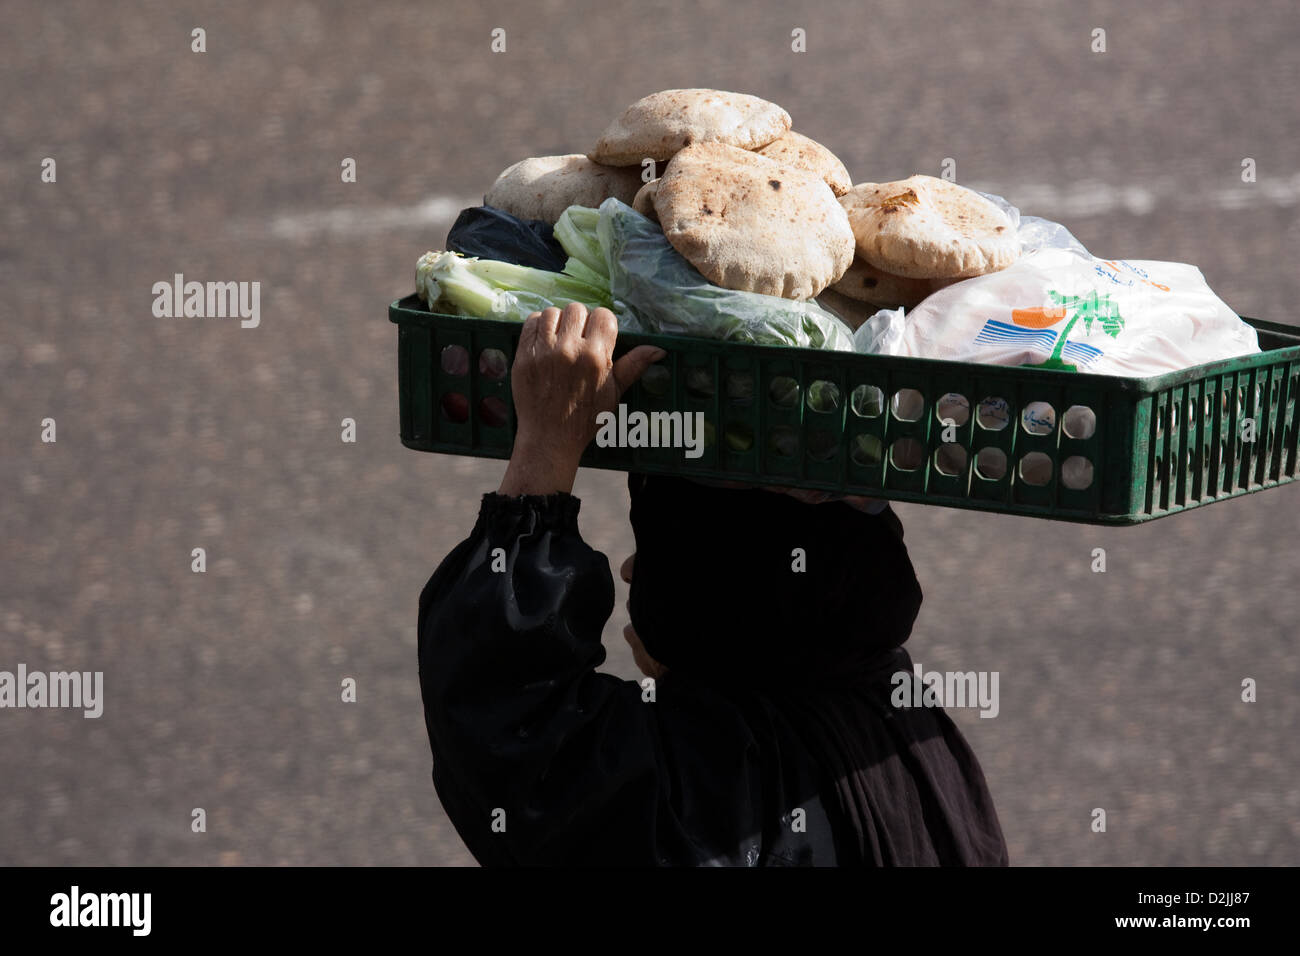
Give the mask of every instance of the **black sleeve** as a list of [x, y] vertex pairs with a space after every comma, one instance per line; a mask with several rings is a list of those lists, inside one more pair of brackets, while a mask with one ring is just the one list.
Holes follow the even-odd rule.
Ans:
[[446, 812], [474, 857], [483, 865], [669, 865], [753, 863], [760, 854], [753, 839], [763, 830], [760, 769], [745, 723], [725, 701], [696, 693], [665, 696], [672, 675], [659, 682], [655, 702], [644, 701], [642, 685], [594, 671], [606, 659], [600, 633], [613, 608], [614, 590], [608, 559], [582, 541], [577, 529], [578, 499], [568, 494], [512, 497], [486, 493], [474, 531], [444, 559], [420, 595], [419, 664], [426, 723], [433, 755], [433, 782]]

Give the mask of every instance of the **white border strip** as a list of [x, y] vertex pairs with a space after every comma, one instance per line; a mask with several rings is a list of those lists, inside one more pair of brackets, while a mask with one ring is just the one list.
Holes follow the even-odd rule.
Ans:
[[1287, 177], [1266, 177], [1254, 183], [1240, 183], [1230, 187], [1207, 191], [1186, 190], [1173, 183], [1154, 185], [1113, 186], [1105, 183], [1086, 181], [1063, 187], [1047, 184], [970, 183], [971, 188], [1004, 197], [1026, 215], [1036, 215], [1064, 220], [1122, 212], [1137, 216], [1148, 216], [1159, 208], [1182, 210], [1235, 210], [1253, 208], [1290, 208], [1300, 203], [1300, 173]]
[[[1173, 184], [1116, 186], [1100, 182], [1086, 181], [1065, 186], [1037, 183], [1010, 184], [979, 182], [966, 184], [977, 190], [1005, 197], [1027, 215], [1036, 215], [1063, 221], [1119, 213], [1146, 217], [1158, 209], [1195, 210], [1236, 210], [1256, 208], [1290, 208], [1300, 204], [1300, 173], [1287, 177], [1266, 177], [1258, 181], [1210, 191], [1190, 191]], [[275, 239], [298, 240], [324, 236], [345, 237], [372, 235], [393, 231], [449, 225], [462, 209], [481, 204], [478, 198], [434, 196], [414, 205], [365, 208], [346, 208], [276, 215], [267, 223], [237, 225], [233, 231], [242, 236], [263, 236]]]
[[296, 240], [326, 236], [345, 237], [372, 235], [395, 231], [450, 225], [461, 210], [481, 204], [481, 198], [435, 196], [413, 205], [363, 208], [341, 208], [301, 213], [276, 215], [267, 222], [237, 224], [232, 231], [242, 236], [261, 236], [275, 239]]

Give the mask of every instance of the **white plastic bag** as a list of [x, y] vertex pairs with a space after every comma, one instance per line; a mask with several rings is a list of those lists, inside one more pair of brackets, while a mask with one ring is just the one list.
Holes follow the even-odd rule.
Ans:
[[1256, 332], [1210, 290], [1199, 270], [1188, 264], [1150, 261], [1099, 260], [1071, 250], [1050, 248], [1029, 254], [1002, 271], [956, 283], [933, 294], [905, 316], [902, 310], [882, 310], [860, 327], [854, 339], [858, 351], [981, 363], [1033, 366], [1094, 373], [1143, 377], [1260, 351]]

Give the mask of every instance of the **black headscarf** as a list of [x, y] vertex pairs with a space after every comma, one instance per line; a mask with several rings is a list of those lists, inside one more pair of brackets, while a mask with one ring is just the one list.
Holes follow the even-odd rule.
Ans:
[[[833, 832], [839, 865], [1007, 865], [1007, 849], [988, 788], [975, 756], [951, 719], [938, 707], [896, 707], [890, 702], [894, 674], [913, 670], [904, 648], [923, 597], [902, 539], [901, 523], [888, 507], [877, 517], [841, 503], [807, 504], [782, 493], [710, 487], [679, 478], [631, 474], [629, 484], [636, 551], [629, 601], [631, 622], [648, 653], [668, 669], [720, 690], [747, 714], [755, 734], [771, 740], [775, 772], [812, 764], [821, 778], [820, 791], [834, 817]], [[804, 551], [806, 570], [794, 572], [795, 548]]]
[[689, 671], [712, 682], [739, 683], [752, 688], [775, 687], [786, 690], [804, 686], [856, 686], [873, 674], [908, 637], [923, 597], [902, 539], [902, 527], [890, 509], [873, 516], [841, 503], [806, 504], [788, 496], [767, 491], [714, 488], [681, 478], [630, 474], [631, 518], [636, 544], [629, 605], [632, 624], [648, 653], [671, 671]]

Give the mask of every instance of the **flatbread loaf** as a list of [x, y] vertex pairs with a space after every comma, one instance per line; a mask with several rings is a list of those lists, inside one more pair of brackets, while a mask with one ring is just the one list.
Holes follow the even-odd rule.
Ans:
[[858, 328], [878, 311], [878, 307], [843, 295], [834, 291], [835, 286], [831, 286], [819, 293], [816, 300], [819, 305], [837, 315], [855, 332]]
[[847, 271], [831, 288], [840, 295], [881, 308], [913, 308], [934, 292], [958, 280], [952, 279], [919, 279], [893, 275], [875, 268], [860, 257], [855, 258]]
[[700, 143], [683, 148], [670, 162], [655, 194], [654, 203], [664, 233], [676, 250], [716, 286], [798, 299], [808, 299], [842, 276], [853, 260], [854, 242], [848, 218], [828, 185], [817, 175], [772, 160], [753, 152], [720, 143]]
[[654, 205], [654, 197], [657, 191], [660, 180], [656, 179], [643, 185], [637, 193], [631, 204], [634, 209], [651, 220], [658, 222], [658, 217]]
[[791, 125], [790, 116], [778, 106], [754, 96], [710, 89], [679, 89], [657, 92], [637, 101], [607, 127], [588, 156], [593, 161], [612, 166], [640, 165], [646, 157], [665, 162], [686, 145], [704, 142], [719, 142], [749, 150], [763, 147], [788, 131]]
[[1021, 247], [1012, 222], [1002, 210], [970, 189], [933, 177], [916, 174], [908, 179], [884, 184], [868, 183], [858, 184], [840, 198], [852, 224], [858, 255], [873, 267], [894, 275], [913, 278], [964, 278], [999, 271], [1018, 259]]
[[613, 197], [630, 204], [642, 184], [638, 170], [603, 166], [579, 154], [566, 155], [528, 158], [512, 165], [502, 172], [485, 196], [485, 203], [505, 211], [521, 219], [534, 219], [554, 223], [569, 205], [597, 207], [607, 198]]
[[817, 142], [797, 132], [791, 131], [759, 149], [758, 153], [779, 162], [812, 172], [822, 177], [838, 197], [844, 194], [852, 187], [851, 179], [845, 166], [829, 149]]

